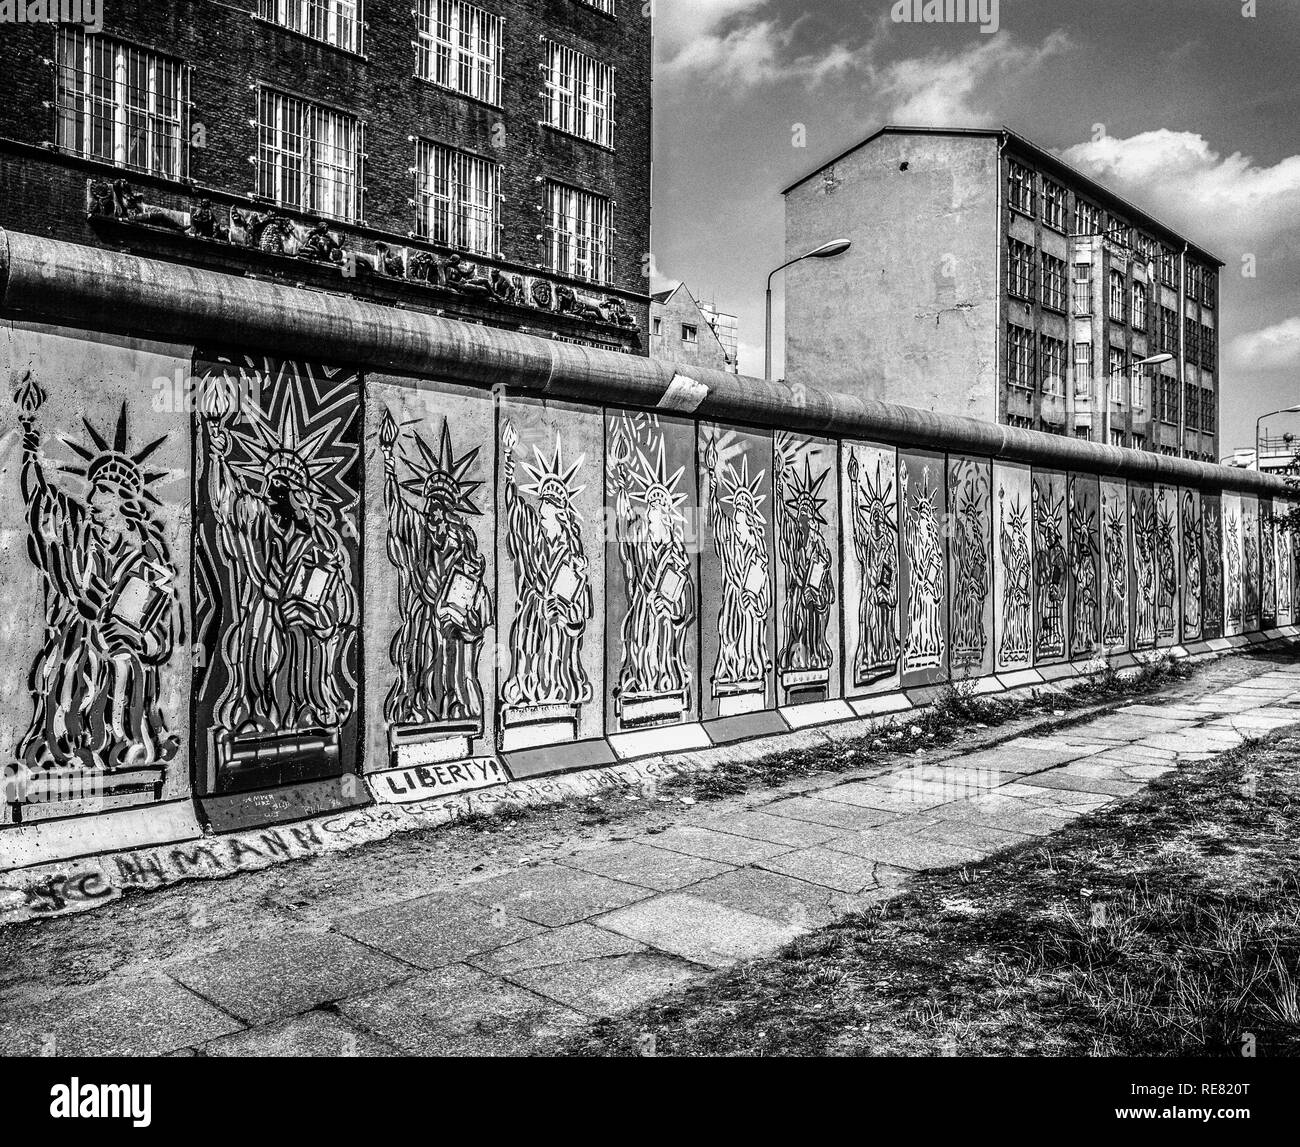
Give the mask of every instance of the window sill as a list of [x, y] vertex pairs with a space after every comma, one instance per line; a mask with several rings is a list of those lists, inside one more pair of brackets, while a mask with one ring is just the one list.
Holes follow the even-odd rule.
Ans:
[[495, 103], [442, 84], [432, 79], [422, 76], [417, 73], [412, 73], [412, 78], [419, 83], [435, 90], [467, 101], [476, 105], [496, 111], [503, 111], [504, 103]]
[[319, 46], [341, 54], [354, 60], [364, 63], [368, 62], [368, 58], [364, 52], [334, 44], [288, 27], [273, 20], [268, 19], [256, 13], [250, 13], [254, 22], [279, 33], [283, 33], [302, 43]]
[[610, 154], [615, 154], [615, 145], [607, 145], [595, 140], [577, 134], [543, 120], [539, 120], [538, 125], [561, 136], [589, 145]]

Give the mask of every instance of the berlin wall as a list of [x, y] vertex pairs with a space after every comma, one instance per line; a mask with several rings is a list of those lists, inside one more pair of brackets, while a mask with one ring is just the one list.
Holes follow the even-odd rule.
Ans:
[[0, 757], [7, 765], [0, 833], [61, 832], [65, 854], [97, 850], [77, 840], [77, 820], [129, 812], [143, 841], [187, 838], [187, 824], [226, 831], [379, 800], [403, 803], [922, 705], [954, 681], [988, 692], [1075, 675], [1154, 651], [1204, 652], [1293, 625], [1300, 542], [1280, 521], [1292, 497], [1280, 482], [1252, 474], [720, 376], [680, 374], [658, 363], [31, 237], [3, 233], [1, 528], [4, 651]]

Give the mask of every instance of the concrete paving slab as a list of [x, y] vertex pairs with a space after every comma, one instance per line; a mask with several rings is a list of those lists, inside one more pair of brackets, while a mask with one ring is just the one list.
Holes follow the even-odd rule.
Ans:
[[584, 922], [554, 928], [497, 950], [470, 958], [471, 965], [495, 974], [505, 975], [520, 971], [560, 964], [571, 964], [616, 956], [630, 955], [645, 950], [639, 942]]
[[934, 839], [990, 853], [1006, 848], [1034, 841], [1035, 837], [1014, 831], [976, 822], [941, 821], [926, 830]]
[[895, 868], [918, 870], [952, 867], [977, 862], [986, 855], [986, 851], [948, 841], [935, 839], [923, 833], [900, 835], [875, 829], [843, 835], [828, 843], [827, 848], [865, 858]]
[[806, 821], [834, 828], [849, 829], [867, 828], [894, 820], [898, 814], [885, 810], [873, 809], [821, 800], [806, 795], [785, 799], [763, 806], [763, 810], [770, 814]]
[[823, 926], [839, 916], [866, 906], [867, 900], [797, 878], [757, 868], [744, 868], [706, 880], [689, 888], [690, 895], [767, 918], [778, 923], [800, 928], [814, 928]]
[[482, 904], [500, 908], [511, 915], [552, 927], [575, 922], [647, 897], [651, 893], [644, 888], [560, 864], [548, 864], [524, 869], [463, 886], [462, 893]]
[[942, 785], [934, 786], [904, 783], [897, 785], [889, 784], [886, 777], [866, 782], [851, 782], [820, 791], [816, 795], [816, 799], [844, 803], [886, 811], [905, 812], [931, 808], [946, 802], [952, 798]]
[[676, 825], [663, 832], [642, 838], [642, 842], [657, 847], [688, 854], [726, 864], [737, 865], [747, 864], [788, 851], [790, 846], [772, 843], [689, 825]]
[[758, 866], [767, 870], [794, 877], [853, 895], [860, 895], [878, 887], [880, 867], [874, 860], [824, 846], [816, 846], [790, 853], [761, 862]]
[[629, 841], [580, 852], [568, 857], [560, 858], [559, 863], [630, 884], [658, 891], [670, 891], [731, 870], [732, 866], [692, 855], [634, 841]]
[[324, 1003], [339, 1000], [411, 976], [412, 968], [340, 934], [293, 932], [247, 943], [168, 969], [170, 976], [205, 999], [251, 1025], [264, 1024], [313, 1009]]
[[1108, 796], [1128, 796], [1141, 790], [1145, 786], [1140, 782], [1109, 778], [1085, 776], [1058, 771], [1025, 777], [1025, 786], [1070, 791], [1076, 793], [1087, 793]]
[[653, 948], [711, 967], [724, 967], [741, 960], [769, 954], [801, 933], [804, 929], [779, 924], [767, 918], [712, 902], [684, 893], [677, 892], [663, 894], [602, 916], [597, 922], [602, 927], [639, 941]]
[[201, 1049], [203, 1056], [236, 1058], [305, 1057], [347, 1058], [354, 1057], [397, 1057], [402, 1053], [392, 1045], [361, 1029], [339, 1015], [323, 1011], [312, 1012], [209, 1041]]
[[721, 813], [700, 822], [701, 826], [722, 832], [726, 832], [774, 844], [796, 847], [805, 847], [821, 843], [836, 834], [835, 829], [809, 822], [759, 811]]
[[592, 1017], [613, 1016], [649, 1001], [702, 974], [703, 970], [698, 965], [676, 957], [647, 952], [523, 970], [511, 974], [510, 980], [536, 993]]

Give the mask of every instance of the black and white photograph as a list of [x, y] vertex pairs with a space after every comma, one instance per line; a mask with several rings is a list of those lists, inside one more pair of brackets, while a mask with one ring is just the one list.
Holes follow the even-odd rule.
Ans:
[[[262, 1058], [332, 1058], [365, 1120], [382, 1094], [419, 1096], [432, 1059], [872, 1059], [873, 1094], [989, 1129], [1037, 1128], [1069, 1108], [1080, 1132], [1152, 1123], [1238, 1136], [1288, 1099], [1286, 1062], [1300, 1049], [1300, 0], [0, 0], [0, 890], [0, 1046], [14, 1128], [192, 1130], [197, 1096], [237, 1095], [247, 1125], [270, 1134], [276, 1101], [258, 1080]], [[344, 1096], [304, 1113], [328, 1131]]]

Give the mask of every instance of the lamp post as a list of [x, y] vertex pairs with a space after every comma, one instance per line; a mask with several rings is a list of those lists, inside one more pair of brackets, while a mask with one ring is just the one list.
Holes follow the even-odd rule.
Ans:
[[1103, 378], [1102, 413], [1103, 445], [1110, 445], [1110, 410], [1109, 406], [1110, 386], [1110, 380], [1114, 375], [1123, 373], [1131, 369], [1162, 364], [1173, 360], [1174, 356], [1166, 352], [1145, 358], [1129, 364], [1125, 364], [1107, 371]]
[[1255, 458], [1255, 467], [1257, 471], [1262, 470], [1260, 442], [1260, 430], [1262, 421], [1266, 418], [1280, 414], [1300, 412], [1300, 404], [1289, 407], [1264, 413], [1257, 418], [1255, 436], [1256, 453]]
[[766, 298], [765, 343], [765, 368], [764, 375], [765, 381], [771, 381], [772, 341], [772, 280], [775, 274], [796, 263], [810, 258], [823, 259], [835, 257], [847, 251], [851, 246], [851, 241], [840, 239], [830, 241], [775, 268], [767, 277]]

